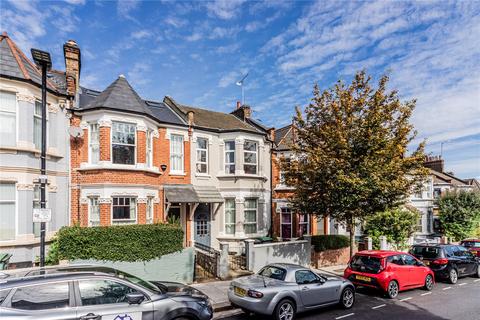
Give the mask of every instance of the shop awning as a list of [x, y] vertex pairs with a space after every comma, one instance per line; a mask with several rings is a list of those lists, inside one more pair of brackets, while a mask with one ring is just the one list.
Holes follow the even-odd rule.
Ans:
[[185, 185], [165, 185], [164, 187], [165, 195], [167, 202], [172, 203], [222, 203], [223, 199], [219, 192], [217, 188], [208, 186], [204, 186], [200, 187], [187, 184]]

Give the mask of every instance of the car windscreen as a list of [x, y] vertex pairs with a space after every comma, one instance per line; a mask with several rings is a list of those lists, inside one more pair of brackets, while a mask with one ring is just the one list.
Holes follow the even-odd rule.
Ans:
[[461, 245], [467, 248], [480, 248], [480, 241], [465, 241], [461, 242]]
[[425, 246], [414, 246], [410, 251], [411, 254], [419, 258], [430, 259], [435, 259], [439, 257], [441, 252], [441, 248], [437, 247]]
[[165, 293], [165, 291], [161, 288], [148, 281], [144, 280], [141, 279], [135, 276], [121, 271], [117, 271], [117, 277], [126, 279], [131, 282], [141, 286], [150, 290], [157, 293]]
[[355, 271], [365, 272], [372, 273], [377, 273], [380, 271], [381, 267], [381, 258], [377, 257], [370, 256], [364, 255], [357, 255], [352, 258], [350, 265], [351, 269]]
[[258, 274], [262, 276], [278, 280], [284, 280], [286, 275], [286, 271], [285, 269], [273, 266], [267, 266], [260, 270]]

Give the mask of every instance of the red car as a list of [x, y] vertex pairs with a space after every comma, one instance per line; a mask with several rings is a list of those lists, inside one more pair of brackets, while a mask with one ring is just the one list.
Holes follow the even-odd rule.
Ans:
[[471, 253], [472, 252], [475, 256], [480, 257], [480, 239], [467, 239], [462, 241], [461, 240], [461, 245], [468, 249]]
[[404, 290], [422, 287], [429, 291], [433, 289], [434, 283], [434, 274], [432, 270], [424, 265], [421, 261], [409, 254], [404, 252], [386, 251], [381, 250], [377, 251], [363, 251], [359, 252], [353, 256], [344, 272], [344, 277], [349, 280], [357, 286], [362, 286], [376, 288], [382, 290], [390, 298], [396, 298], [399, 292]]

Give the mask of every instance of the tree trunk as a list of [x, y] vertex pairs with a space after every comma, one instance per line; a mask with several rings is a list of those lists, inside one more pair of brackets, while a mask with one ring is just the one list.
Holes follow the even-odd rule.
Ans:
[[355, 225], [353, 217], [350, 222], [349, 235], [350, 233], [350, 258], [354, 257], [353, 256], [354, 243], [355, 229]]

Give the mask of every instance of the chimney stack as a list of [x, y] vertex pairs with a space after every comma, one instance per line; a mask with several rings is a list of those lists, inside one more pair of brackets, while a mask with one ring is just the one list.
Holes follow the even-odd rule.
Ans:
[[241, 103], [242, 102], [238, 101], [236, 103], [236, 108], [237, 110], [241, 108]]
[[190, 111], [188, 112], [187, 113], [188, 122], [189, 126], [195, 125], [194, 124], [194, 112], [192, 111]]
[[426, 156], [424, 166], [438, 172], [444, 172], [444, 160], [440, 157], [442, 156]]
[[80, 82], [81, 62], [81, 55], [80, 48], [74, 40], [69, 40], [63, 45], [64, 51], [65, 64], [66, 72], [66, 76], [67, 94], [71, 96], [75, 96], [78, 91]]
[[240, 101], [237, 101], [236, 108], [231, 114], [235, 115], [235, 116], [243, 121], [247, 120], [246, 119], [250, 118], [252, 113], [251, 108], [249, 105], [241, 105]]

